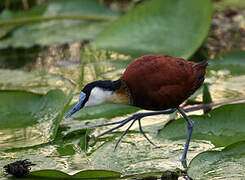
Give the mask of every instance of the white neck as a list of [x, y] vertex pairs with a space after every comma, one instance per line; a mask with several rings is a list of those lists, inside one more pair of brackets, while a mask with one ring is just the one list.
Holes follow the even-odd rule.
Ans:
[[105, 90], [102, 88], [98, 87], [94, 87], [91, 91], [91, 93], [88, 100], [85, 104], [84, 106], [86, 107], [87, 106], [91, 106], [101, 104], [105, 102], [113, 96], [114, 92], [109, 90]]

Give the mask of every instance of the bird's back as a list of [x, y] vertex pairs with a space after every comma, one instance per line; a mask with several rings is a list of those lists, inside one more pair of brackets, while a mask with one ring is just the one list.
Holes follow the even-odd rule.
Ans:
[[180, 104], [192, 94], [200, 87], [204, 80], [205, 71], [206, 63], [200, 64], [184, 60], [180, 58], [176, 58], [166, 55], [148, 55], [139, 58], [133, 61], [127, 68], [121, 78], [127, 85], [130, 91], [133, 105], [144, 109], [151, 110], [161, 110], [176, 107]]

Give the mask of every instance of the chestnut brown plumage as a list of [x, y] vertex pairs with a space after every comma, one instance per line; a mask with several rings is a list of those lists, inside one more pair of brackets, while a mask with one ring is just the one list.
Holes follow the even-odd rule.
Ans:
[[153, 144], [143, 131], [141, 124], [141, 120], [143, 117], [163, 114], [169, 114], [178, 110], [183, 117], [187, 120], [188, 129], [185, 147], [181, 160], [183, 167], [186, 168], [186, 157], [194, 123], [185, 113], [183, 109], [179, 105], [184, 101], [200, 87], [204, 80], [206, 66], [208, 65], [207, 61], [203, 61], [200, 63], [191, 62], [180, 58], [176, 58], [166, 55], [146, 55], [135, 60], [127, 67], [121, 78], [115, 81], [110, 81], [106, 80], [102, 81], [97, 81], [87, 84], [81, 92], [78, 103], [74, 107], [65, 117], [69, 117], [83, 107], [109, 102], [125, 104], [136, 106], [146, 110], [153, 110], [153, 112], [139, 113], [134, 114], [126, 119], [116, 122], [97, 125], [93, 127], [109, 126], [118, 124], [116, 126], [97, 136], [99, 137], [109, 133], [123, 126], [131, 121], [130, 125], [123, 133], [118, 140], [115, 147], [116, 148], [123, 137], [137, 120], [139, 124], [139, 130], [148, 141]]
[[121, 78], [127, 85], [129, 87], [134, 107], [135, 106], [148, 110], [162, 110], [170, 108], [176, 108], [200, 87], [204, 79], [206, 63], [199, 64], [192, 62], [186, 61], [180, 58], [176, 58], [166, 55], [148, 55], [137, 59], [132, 62], [127, 68], [123, 74]]

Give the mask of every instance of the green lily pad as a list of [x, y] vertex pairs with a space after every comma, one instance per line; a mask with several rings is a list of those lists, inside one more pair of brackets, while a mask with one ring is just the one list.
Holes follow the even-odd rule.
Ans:
[[[225, 105], [211, 111], [208, 115], [198, 116], [197, 115], [189, 116], [195, 122], [194, 129], [192, 135], [192, 140], [197, 140], [208, 141], [212, 143], [216, 147], [223, 147], [242, 140], [245, 140], [245, 131], [243, 127], [245, 126], [244, 115], [245, 117], [244, 107], [245, 109], [245, 104], [233, 104], [229, 105]], [[187, 130], [186, 125], [186, 120], [182, 118], [178, 119], [169, 123], [162, 129], [158, 135], [158, 138], [174, 140], [186, 139]]]
[[0, 69], [0, 90], [24, 90], [36, 93], [40, 93], [44, 94], [48, 92], [49, 90], [58, 88], [62, 90], [68, 94], [71, 93], [74, 88], [74, 85], [69, 80], [57, 75], [42, 72], [38, 72], [32, 71], [34, 72], [28, 72], [17, 70]]
[[211, 21], [212, 11], [212, 4], [210, 0], [174, 0], [176, 1], [168, 0], [151, 0], [153, 1], [148, 1], [132, 10], [122, 17], [117, 21], [109, 26], [108, 28], [97, 36], [92, 44], [96, 47], [114, 51], [135, 57], [141, 56], [147, 54], [152, 54], [159, 53], [168, 54], [176, 57], [189, 58], [199, 47], [207, 36]]
[[[23, 13], [14, 13], [8, 18], [4, 18], [0, 21], [0, 25], [7, 26], [13, 26], [13, 24], [22, 25], [13, 29], [11, 27], [11, 33], [0, 41], [0, 48], [15, 47], [30, 47], [36, 45], [44, 46], [57, 43], [70, 43], [68, 42], [87, 40], [92, 38], [101, 31], [109, 24], [114, 20], [118, 18], [119, 14], [118, 12], [110, 10], [110, 9], [100, 4], [98, 0], [78, 0], [74, 2], [72, 1], [61, 0], [59, 1], [53, 1], [41, 4], [35, 7], [30, 10]], [[7, 33], [3, 31], [2, 36]]]
[[84, 170], [86, 171], [82, 171], [77, 173], [72, 176], [74, 178], [96, 178], [100, 179], [103, 178], [101, 179], [108, 178], [120, 178], [121, 174], [118, 172], [113, 171], [99, 170]]
[[53, 90], [48, 92], [45, 96], [40, 95], [22, 91], [0, 91], [0, 120], [0, 146], [1, 150], [22, 147], [32, 146], [49, 142], [55, 138], [58, 126], [64, 112], [66, 105], [69, 101], [69, 98], [60, 90]]
[[243, 179], [244, 177], [245, 159], [245, 141], [242, 141], [228, 146], [220, 151], [210, 151], [204, 152], [195, 157], [191, 162], [188, 168], [187, 172], [190, 177], [196, 180], [215, 179]]
[[30, 178], [38, 178], [36, 177], [43, 178], [67, 178], [71, 179], [75, 178], [84, 179], [106, 179], [110, 178], [111, 179], [120, 178], [120, 175], [122, 175], [118, 172], [102, 170], [87, 170], [81, 171], [73, 175], [69, 175], [61, 171], [53, 170], [38, 170], [40, 171], [35, 171], [31, 172], [28, 176]]
[[[7, 34], [17, 27], [17, 25], [6, 25], [8, 26], [1, 27], [0, 30], [0, 39], [7, 35]], [[0, 20], [8, 19], [12, 17], [13, 13], [11, 11], [7, 10], [3, 10], [0, 15]]]
[[217, 70], [229, 71], [225, 74], [238, 75], [245, 75], [245, 51], [236, 51], [232, 52], [229, 52], [218, 56], [214, 59], [209, 61], [210, 65], [208, 68], [208, 70], [212, 70], [219, 71]]
[[33, 171], [26, 177], [33, 178], [35, 179], [36, 177], [43, 178], [71, 178], [71, 176], [61, 171], [55, 170], [41, 170], [37, 171]]

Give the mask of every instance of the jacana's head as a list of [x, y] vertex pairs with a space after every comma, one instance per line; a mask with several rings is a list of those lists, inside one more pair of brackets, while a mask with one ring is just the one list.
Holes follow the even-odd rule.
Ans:
[[70, 112], [67, 113], [66, 118], [70, 117], [71, 116], [76, 112], [83, 108], [83, 107], [96, 105], [101, 104], [105, 102], [113, 95], [116, 90], [120, 88], [121, 84], [121, 80], [113, 81], [107, 80], [103, 80], [105, 81], [99, 80], [101, 81], [95, 81], [88, 84], [84, 87], [80, 94], [79, 99], [76, 105], [72, 108]]

